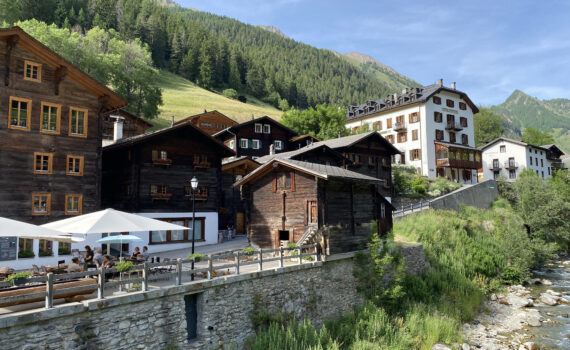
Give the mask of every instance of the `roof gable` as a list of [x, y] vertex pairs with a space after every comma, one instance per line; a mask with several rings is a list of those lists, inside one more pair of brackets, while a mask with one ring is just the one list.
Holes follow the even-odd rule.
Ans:
[[[240, 123], [231, 127], [225, 130], [230, 129], [232, 132], [243, 128], [252, 126], [258, 123], [268, 123], [272, 125], [272, 127], [276, 127], [284, 130], [288, 132], [292, 136], [298, 135], [298, 133], [273, 119], [267, 116], [263, 116], [255, 119], [250, 120], [246, 122]], [[222, 130], [219, 134], [223, 132]]]
[[480, 147], [481, 150], [484, 150], [497, 143], [501, 141], [525, 147], [531, 147], [539, 149], [546, 151], [548, 151], [548, 149], [543, 147], [544, 146], [538, 146], [526, 143], [527, 142], [519, 141], [515, 140], [504, 137], [500, 137]]
[[184, 118], [174, 123], [174, 125], [177, 125], [186, 122], [190, 120], [197, 119], [207, 116], [213, 116], [220, 117], [224, 119], [228, 122], [228, 124], [233, 126], [239, 124], [236, 121], [216, 110], [211, 110], [213, 111], [205, 111], [201, 113]]
[[313, 143], [313, 147], [322, 145], [326, 145], [333, 149], [340, 149], [347, 148], [353, 146], [370, 139], [375, 139], [383, 146], [387, 149], [390, 155], [400, 154], [401, 152], [377, 132], [375, 131], [365, 133], [347, 136]]
[[16, 26], [11, 28], [0, 28], [0, 40], [7, 40], [14, 37], [17, 41], [16, 44], [26, 51], [34, 55], [50, 66], [55, 69], [62, 68], [66, 70], [66, 77], [72, 80], [77, 84], [81, 86], [98, 98], [102, 102], [106, 101], [106, 110], [121, 108], [127, 105], [127, 102], [120, 96], [104, 85], [100, 83], [65, 59], [31, 36], [19, 27]]

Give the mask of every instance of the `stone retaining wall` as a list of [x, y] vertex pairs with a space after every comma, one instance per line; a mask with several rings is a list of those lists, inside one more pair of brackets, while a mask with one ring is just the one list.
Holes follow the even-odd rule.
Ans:
[[498, 195], [497, 183], [493, 180], [488, 180], [483, 182], [466, 187], [463, 187], [453, 192], [437, 198], [431, 201], [430, 207], [437, 210], [453, 210], [458, 211], [460, 205], [472, 206], [483, 209], [487, 209], [493, 201], [497, 199]]
[[[356, 281], [353, 275], [354, 252], [328, 257], [327, 262], [314, 262], [303, 267], [295, 266], [246, 274], [225, 276], [220, 278], [125, 295], [60, 305], [52, 309], [33, 310], [0, 316], [0, 348], [4, 350], [28, 349], [163, 349], [170, 345], [176, 345], [181, 349], [218, 349], [241, 348], [254, 332], [250, 316], [254, 308], [255, 300], [261, 309], [291, 313], [298, 319], [308, 318], [317, 326], [321, 326], [324, 320], [351, 311], [354, 306], [360, 305], [365, 301], [355, 290]], [[184, 295], [197, 294], [197, 338], [188, 342], [187, 337], [187, 327]], [[423, 257], [421, 246], [414, 246], [410, 249], [404, 246], [403, 253], [407, 260], [415, 261], [411, 264], [413, 270], [421, 269]]]

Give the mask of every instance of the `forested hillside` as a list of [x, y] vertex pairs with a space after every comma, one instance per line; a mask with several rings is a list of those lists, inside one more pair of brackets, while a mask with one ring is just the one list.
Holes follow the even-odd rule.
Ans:
[[359, 103], [371, 98], [378, 98], [401, 88], [376, 72], [337, 56], [329, 50], [311, 47], [255, 26], [248, 25], [232, 19], [182, 8], [171, 1], [142, 0], [0, 0], [3, 10], [0, 14], [0, 22], [4, 21], [9, 25], [19, 20], [33, 19], [83, 34], [95, 26], [107, 31], [113, 36], [127, 43], [136, 39], [147, 45], [155, 68], [166, 69], [191, 81], [204, 88], [220, 91], [227, 88], [233, 88], [239, 93], [252, 95], [276, 107], [292, 106], [303, 108], [321, 103], [338, 104]]
[[505, 102], [491, 108], [494, 112], [504, 116], [506, 121], [506, 133], [512, 136], [521, 135], [523, 128], [533, 128], [544, 131], [548, 131], [554, 135], [555, 141], [564, 151], [570, 153], [570, 100], [566, 99], [540, 100], [530, 96], [519, 90], [515, 90]]

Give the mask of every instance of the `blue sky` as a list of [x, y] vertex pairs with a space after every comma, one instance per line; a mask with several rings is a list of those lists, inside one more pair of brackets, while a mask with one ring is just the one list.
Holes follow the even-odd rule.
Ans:
[[458, 89], [467, 92], [476, 104], [488, 105], [502, 103], [516, 88], [541, 99], [570, 98], [570, 1], [560, 0], [541, 1], [513, 0], [432, 1], [292, 0], [176, 0], [180, 5], [234, 18], [253, 25], [274, 25], [291, 38], [319, 48], [327, 48], [343, 53], [354, 51], [366, 54], [425, 85], [434, 83], [443, 77], [445, 86], [456, 80]]

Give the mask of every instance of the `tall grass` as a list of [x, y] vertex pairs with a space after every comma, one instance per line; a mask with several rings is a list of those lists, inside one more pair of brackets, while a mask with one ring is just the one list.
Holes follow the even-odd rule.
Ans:
[[[462, 341], [461, 324], [474, 318], [486, 296], [489, 292], [498, 290], [506, 283], [517, 283], [528, 277], [531, 268], [541, 263], [544, 257], [549, 255], [555, 247], [546, 245], [529, 237], [521, 219], [505, 200], [499, 200], [489, 209], [461, 208], [459, 213], [451, 211], [429, 211], [397, 221], [394, 226], [394, 234], [422, 243], [430, 267], [419, 276], [407, 276], [400, 281], [404, 295], [399, 295], [397, 303], [383, 291], [365, 296], [370, 300], [368, 304], [341, 318], [328, 321], [320, 332], [307, 322], [299, 324], [293, 323], [287, 328], [274, 323], [253, 341], [254, 349], [270, 348], [270, 341], [277, 341], [281, 349], [319, 349], [325, 346], [335, 349], [430, 349], [436, 343], [458, 343]], [[381, 281], [386, 270], [378, 268], [378, 264], [360, 264], [354, 274], [358, 279], [375, 277]], [[397, 259], [387, 258], [381, 253], [369, 255], [370, 261], [395, 263]], [[364, 286], [374, 289], [369, 280], [365, 282]], [[287, 337], [296, 337], [294, 342], [286, 342]], [[295, 347], [301, 344], [306, 347]]]

